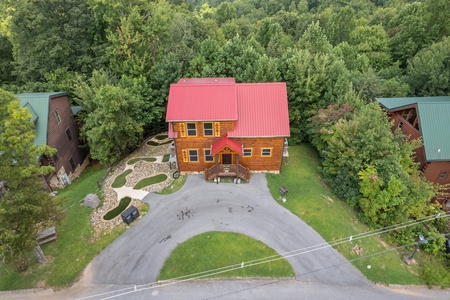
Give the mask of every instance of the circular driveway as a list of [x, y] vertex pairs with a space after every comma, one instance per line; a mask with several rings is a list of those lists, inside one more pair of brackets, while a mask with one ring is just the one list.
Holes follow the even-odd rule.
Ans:
[[[143, 284], [155, 282], [160, 270], [175, 247], [193, 236], [209, 231], [227, 231], [241, 233], [261, 241], [281, 254], [326, 243], [321, 236], [299, 218], [275, 201], [269, 192], [264, 174], [254, 174], [249, 184], [239, 184], [225, 183], [217, 184], [205, 182], [203, 175], [189, 175], [185, 184], [178, 192], [168, 195], [149, 194], [142, 200], [150, 205], [150, 211], [135, 224], [105, 249], [88, 267], [91, 284]], [[371, 284], [363, 275], [330, 246], [294, 256], [287, 257], [299, 280], [304, 281], [344, 285], [367, 285]]]

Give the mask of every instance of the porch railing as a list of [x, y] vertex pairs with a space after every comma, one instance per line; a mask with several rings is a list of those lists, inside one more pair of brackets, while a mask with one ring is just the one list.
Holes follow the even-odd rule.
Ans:
[[236, 164], [221, 164], [219, 165], [215, 165], [205, 170], [205, 180], [210, 180], [214, 179], [218, 176], [219, 177], [237, 177], [243, 180], [249, 180], [250, 178], [250, 174], [249, 169], [239, 164], [236, 168]]

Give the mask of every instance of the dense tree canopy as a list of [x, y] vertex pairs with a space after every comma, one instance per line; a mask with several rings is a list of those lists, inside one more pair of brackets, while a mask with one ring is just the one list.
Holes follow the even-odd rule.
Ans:
[[[336, 193], [354, 205], [368, 224], [379, 226], [404, 220], [399, 216], [416, 217], [428, 212], [422, 205], [433, 195], [433, 189], [421, 181], [410, 164], [411, 146], [401, 137], [390, 133], [390, 126], [383, 112], [372, 103], [375, 97], [426, 96], [450, 94], [449, 32], [450, 28], [449, 0], [346, 0], [116, 0], [26, 0], [10, 1], [2, 0], [0, 5], [0, 85], [7, 90], [18, 92], [67, 90], [74, 101], [83, 105], [81, 120], [84, 124], [82, 135], [91, 149], [91, 155], [106, 164], [112, 164], [141, 140], [144, 130], [160, 124], [164, 117], [169, 85], [186, 76], [207, 77], [235, 77], [237, 82], [285, 81], [287, 85], [291, 128], [291, 142], [313, 142], [321, 153], [325, 178]], [[404, 206], [412, 207], [406, 212]]]

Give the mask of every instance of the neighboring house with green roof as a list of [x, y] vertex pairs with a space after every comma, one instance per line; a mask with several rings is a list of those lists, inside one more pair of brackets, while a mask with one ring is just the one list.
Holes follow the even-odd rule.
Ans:
[[[416, 160], [419, 164], [421, 170], [428, 181], [440, 184], [450, 184], [450, 96], [437, 96], [435, 97], [386, 98], [379, 98], [375, 99], [387, 110], [389, 116], [394, 122], [393, 130], [400, 128], [405, 135], [409, 136], [410, 140], [421, 138], [423, 142], [423, 146], [416, 150]], [[445, 210], [450, 210], [450, 189], [447, 189], [448, 193], [438, 199], [444, 206]]]
[[87, 155], [87, 150], [80, 147], [79, 138], [79, 129], [76, 124], [74, 116], [67, 93], [65, 92], [51, 92], [49, 93], [25, 93], [16, 95], [20, 100], [22, 107], [26, 107], [32, 115], [31, 119], [35, 126], [36, 136], [34, 140], [34, 145], [47, 145], [57, 150], [57, 154], [52, 157], [41, 157], [40, 162], [44, 165], [51, 165], [55, 167], [55, 172], [46, 176], [45, 180], [47, 184], [53, 187], [60, 187], [68, 184], [82, 172], [89, 163]]

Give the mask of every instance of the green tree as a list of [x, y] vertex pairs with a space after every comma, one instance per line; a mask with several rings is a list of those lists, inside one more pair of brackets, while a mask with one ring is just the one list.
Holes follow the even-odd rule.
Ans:
[[85, 0], [51, 0], [47, 1], [29, 0], [14, 1], [10, 31], [15, 60], [15, 71], [20, 82], [37, 81], [43, 81], [46, 73], [59, 68], [65, 68], [69, 70], [89, 74], [95, 66], [103, 62], [100, 58], [103, 54], [96, 51], [102, 49], [97, 47], [98, 43], [94, 40], [96, 36], [94, 30], [96, 25], [93, 13]]
[[420, 96], [445, 96], [450, 94], [450, 38], [448, 37], [442, 41], [434, 44], [420, 51], [415, 57], [408, 61], [407, 76], [409, 83], [414, 94]]
[[123, 85], [110, 78], [105, 72], [94, 71], [89, 83], [81, 82], [75, 91], [77, 97], [79, 102], [83, 108], [83, 115], [82, 120], [84, 124], [81, 131], [81, 135], [87, 142], [89, 146], [92, 158], [97, 159], [103, 164], [108, 166], [115, 163], [130, 149], [135, 146], [141, 141], [144, 127], [148, 117], [145, 112], [144, 107], [148, 110], [142, 98], [143, 93], [140, 86], [137, 81], [127, 77], [122, 78]]
[[43, 181], [41, 177], [55, 170], [50, 166], [40, 166], [38, 159], [41, 155], [55, 155], [55, 150], [44, 145], [39, 147], [32, 144], [35, 136], [33, 123], [31, 121], [31, 115], [26, 108], [20, 108], [20, 102], [12, 94], [0, 89], [0, 180], [5, 188], [0, 195], [0, 260], [7, 263], [27, 256], [36, 244], [37, 233], [39, 229], [37, 225], [47, 220], [52, 216], [56, 215], [56, 205], [47, 191], [42, 190]]

